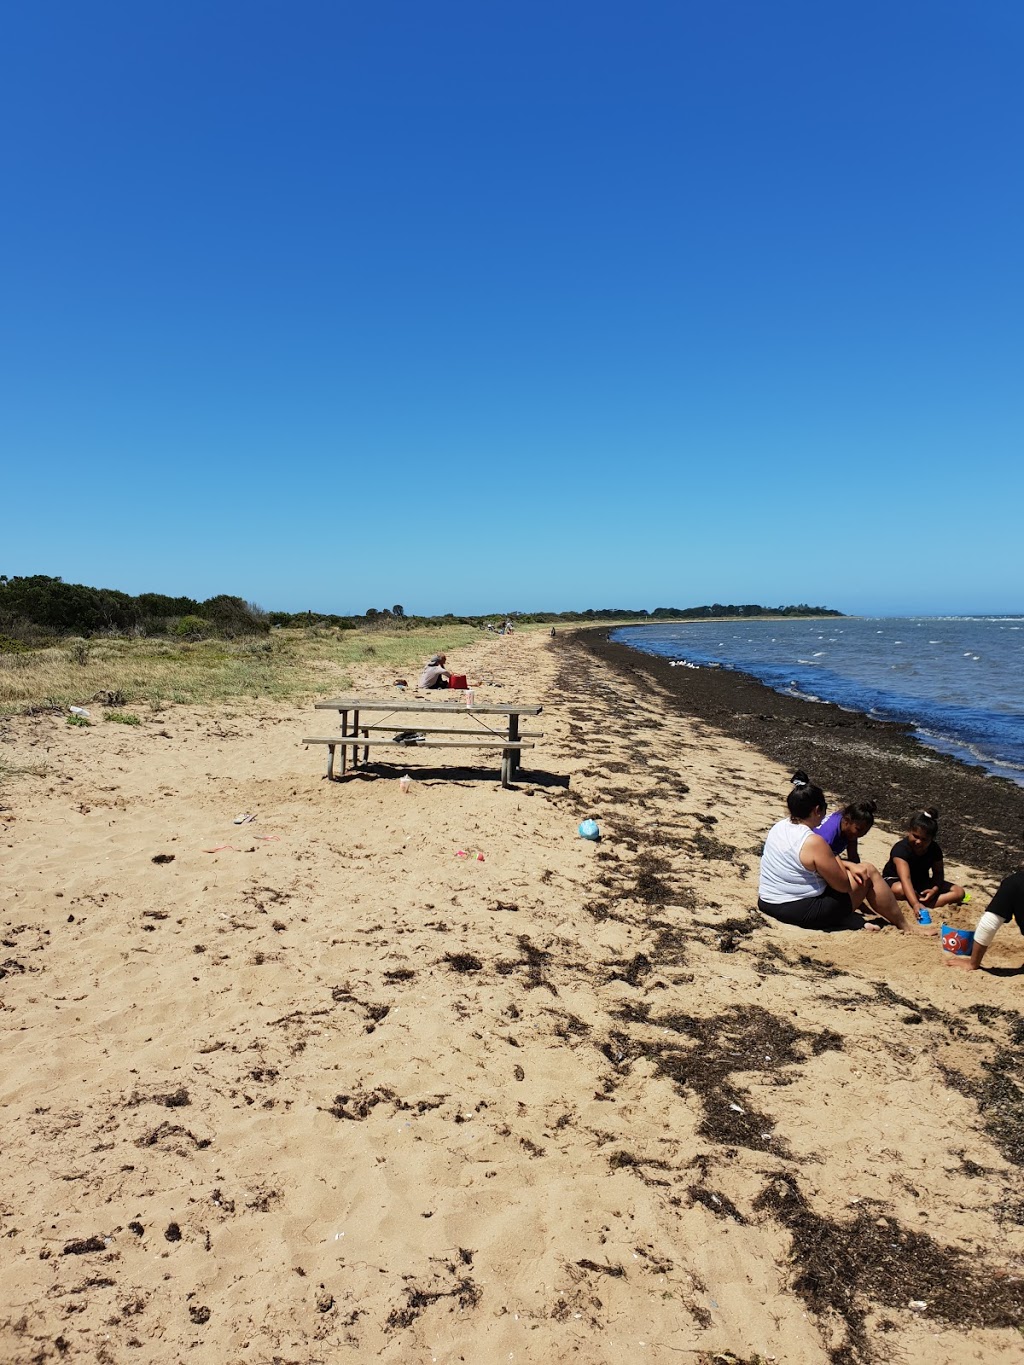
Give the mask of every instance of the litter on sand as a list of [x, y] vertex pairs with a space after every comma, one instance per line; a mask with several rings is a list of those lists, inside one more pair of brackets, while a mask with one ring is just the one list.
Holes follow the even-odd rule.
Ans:
[[274, 835], [264, 835], [262, 836], [253, 836], [258, 841], [262, 841], [266, 842], [275, 841], [280, 841], [280, 836]]
[[215, 853], [226, 850], [239, 851], [238, 849], [230, 845], [219, 845], [211, 848], [204, 849], [203, 851], [207, 853]]
[[256, 818], [255, 814], [246, 813], [242, 813], [235, 817], [233, 823], [236, 825], [243, 825], [254, 821]]

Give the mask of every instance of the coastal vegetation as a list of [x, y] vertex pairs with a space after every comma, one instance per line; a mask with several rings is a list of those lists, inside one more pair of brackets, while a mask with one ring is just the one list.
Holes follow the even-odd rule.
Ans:
[[[164, 703], [203, 704], [242, 698], [297, 699], [349, 690], [360, 665], [382, 665], [402, 676], [418, 670], [424, 659], [439, 648], [454, 654], [506, 620], [506, 614], [425, 617], [406, 614], [401, 604], [352, 616], [268, 611], [239, 597], [222, 594], [202, 601], [147, 592], [134, 597], [116, 590], [66, 583], [54, 576], [0, 577], [0, 715], [94, 703], [105, 707], [110, 718], [130, 725], [131, 707], [160, 708]], [[839, 615], [819, 607], [714, 606], [657, 610], [593, 609], [577, 612], [508, 613], [519, 630], [564, 625], [763, 615]]]
[[59, 576], [0, 576], [0, 653], [15, 653], [59, 639], [105, 637], [169, 638], [191, 642], [213, 639], [227, 640], [266, 635], [273, 629], [329, 627], [341, 631], [447, 628], [454, 624], [479, 628], [494, 627], [511, 618], [517, 625], [625, 621], [657, 621], [769, 616], [841, 616], [833, 609], [805, 604], [777, 606], [713, 604], [689, 607], [623, 608], [591, 608], [579, 611], [509, 611], [437, 616], [409, 615], [401, 604], [380, 608], [370, 607], [363, 614], [268, 610], [238, 596], [222, 594], [203, 600], [148, 592], [133, 596], [117, 590], [64, 582]]

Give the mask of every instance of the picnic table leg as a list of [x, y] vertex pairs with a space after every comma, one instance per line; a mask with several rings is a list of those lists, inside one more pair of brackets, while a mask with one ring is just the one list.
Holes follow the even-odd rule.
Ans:
[[[356, 709], [353, 714], [352, 734], [358, 739], [360, 728], [359, 718], [360, 714]], [[353, 749], [353, 766], [357, 766], [359, 762], [359, 749], [358, 744]], [[363, 752], [363, 763], [368, 762], [368, 747], [364, 747]]]
[[[517, 742], [519, 738], [519, 715], [514, 713], [509, 716], [508, 738], [510, 742]], [[512, 748], [509, 752], [509, 774], [510, 780], [514, 780], [518, 771], [520, 751]]]
[[[340, 745], [341, 753], [341, 776], [345, 776], [347, 769], [347, 747], [344, 743]], [[340, 713], [341, 717], [341, 731], [343, 737], [348, 734], [348, 711], [343, 709]]]
[[333, 771], [336, 746], [332, 744], [328, 746], [328, 755], [326, 775], [328, 781], [333, 780]]
[[512, 751], [505, 749], [502, 752], [501, 765], [501, 786], [507, 789], [510, 785], [510, 769], [511, 755]]

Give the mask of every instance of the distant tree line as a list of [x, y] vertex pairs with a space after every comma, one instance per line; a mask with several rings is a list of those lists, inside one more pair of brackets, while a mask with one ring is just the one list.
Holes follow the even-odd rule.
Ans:
[[227, 638], [266, 633], [273, 627], [332, 627], [340, 629], [388, 629], [465, 624], [486, 628], [510, 619], [518, 623], [592, 623], [615, 620], [635, 621], [770, 616], [841, 616], [832, 609], [804, 604], [777, 607], [714, 604], [687, 608], [661, 607], [653, 609], [607, 608], [560, 612], [504, 612], [473, 615], [409, 616], [401, 605], [369, 609], [363, 614], [266, 611], [256, 604], [225, 593], [202, 601], [148, 592], [134, 596], [116, 590], [66, 583], [59, 577], [0, 575], [0, 640], [33, 644], [60, 637], [104, 635], [172, 636], [188, 639], [215, 637]]
[[41, 641], [49, 637], [115, 635], [176, 635], [187, 638], [200, 638], [206, 635], [225, 637], [266, 633], [271, 627], [266, 613], [254, 603], [247, 603], [240, 598], [222, 594], [203, 601], [148, 592], [134, 597], [117, 590], [65, 583], [61, 578], [38, 575], [27, 577], [0, 576], [0, 635], [27, 642]]

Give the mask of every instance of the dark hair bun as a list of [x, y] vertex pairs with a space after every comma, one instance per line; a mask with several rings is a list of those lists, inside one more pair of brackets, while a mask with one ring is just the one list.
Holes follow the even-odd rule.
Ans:
[[810, 785], [810, 780], [807, 774], [802, 770], [798, 770], [791, 778], [792, 784], [799, 786]]
[[871, 799], [863, 802], [864, 807], [869, 810], [872, 815], [876, 814], [878, 807], [877, 800]]
[[922, 812], [924, 814], [934, 821], [938, 821], [939, 815], [939, 810], [936, 808], [924, 808]]

